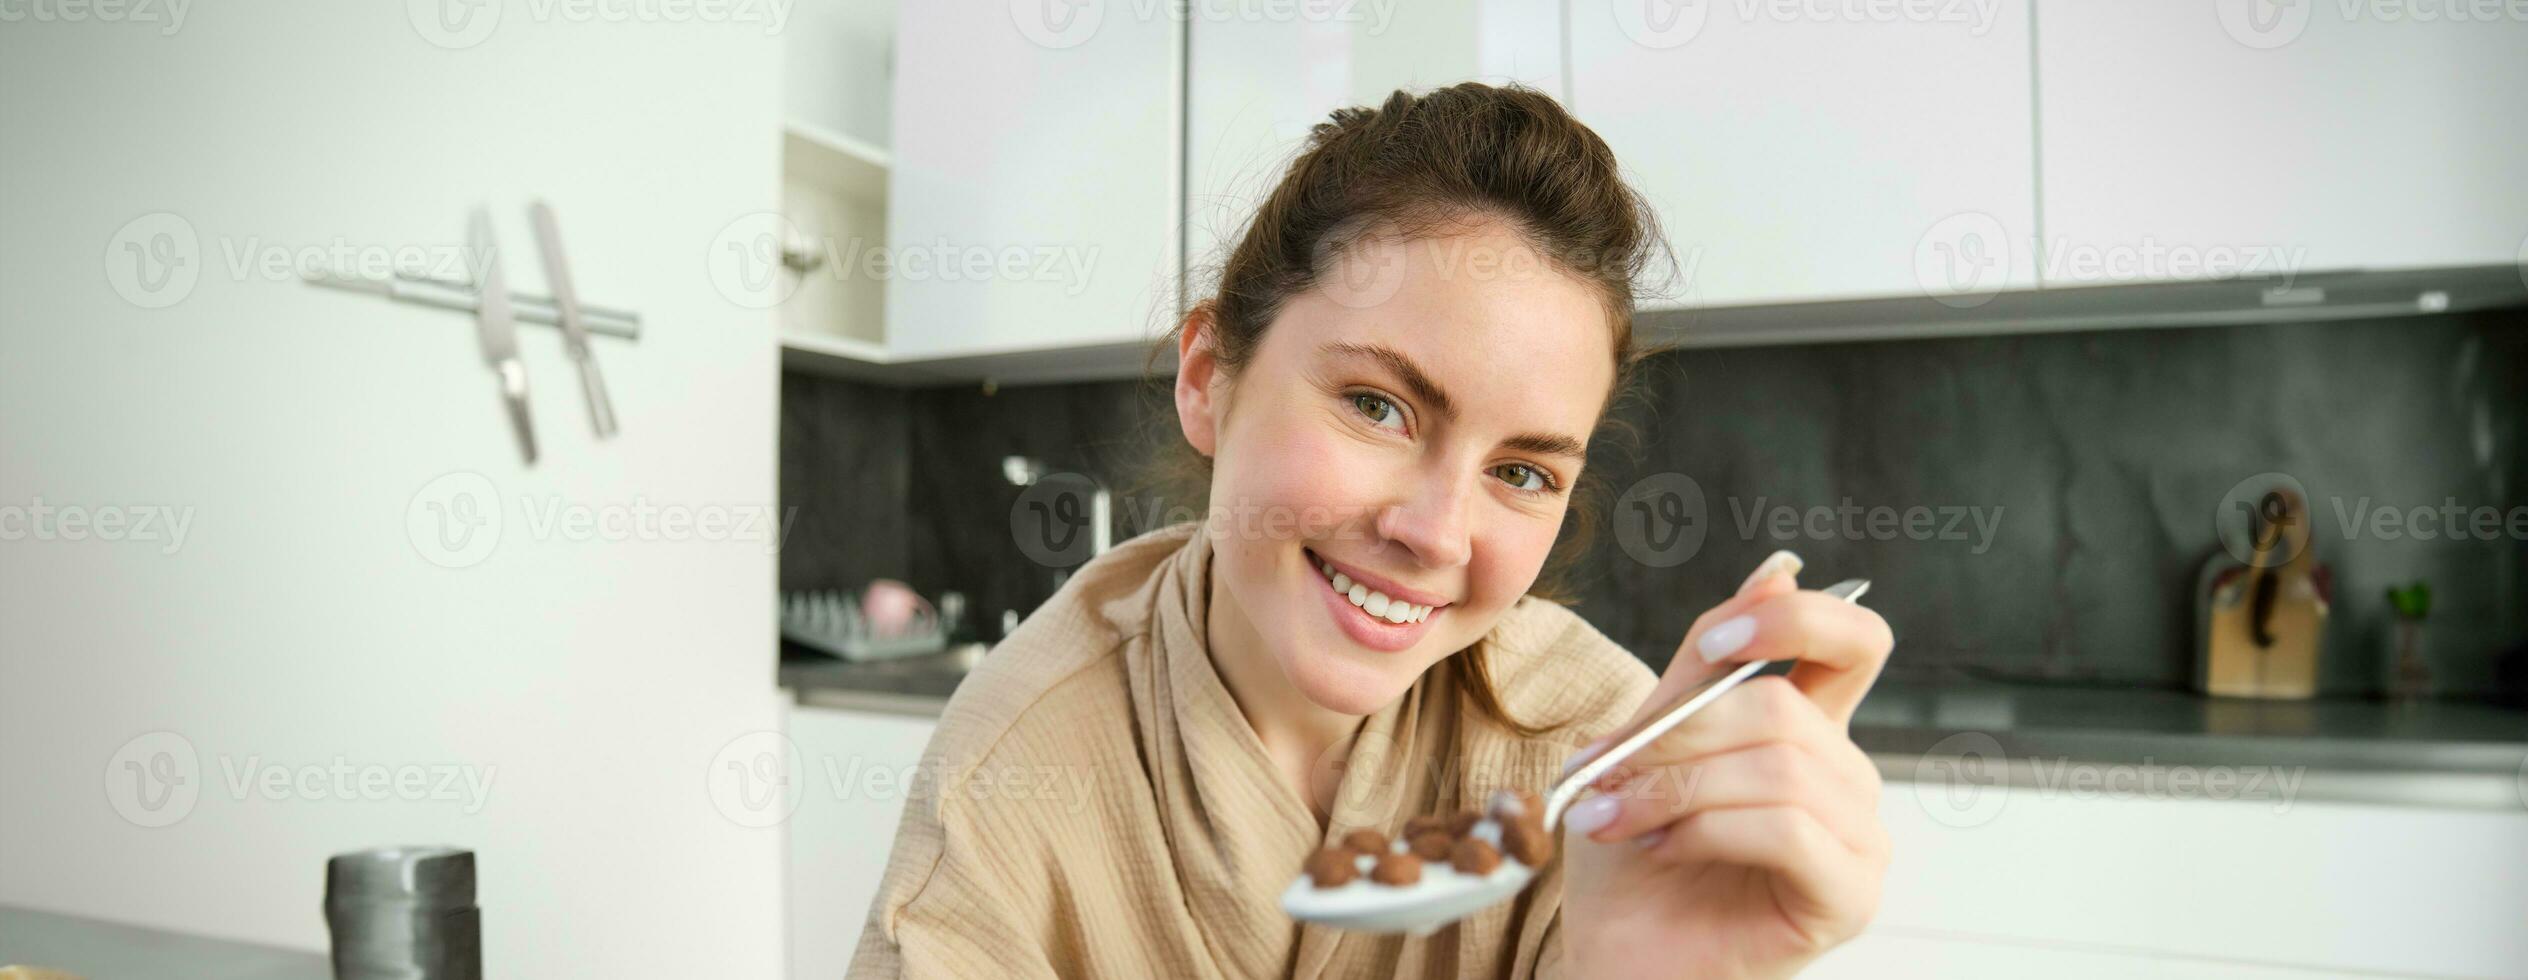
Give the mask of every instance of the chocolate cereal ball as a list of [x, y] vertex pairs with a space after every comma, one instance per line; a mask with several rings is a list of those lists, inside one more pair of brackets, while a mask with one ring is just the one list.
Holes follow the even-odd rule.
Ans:
[[1554, 839], [1541, 827], [1541, 818], [1529, 818], [1503, 825], [1503, 848], [1509, 855], [1530, 868], [1540, 868], [1552, 856]]
[[1432, 828], [1410, 837], [1411, 852], [1422, 860], [1435, 862], [1449, 860], [1455, 840], [1442, 828]]
[[1317, 888], [1334, 888], [1348, 883], [1358, 877], [1359, 872], [1356, 862], [1356, 857], [1351, 851], [1341, 848], [1325, 848], [1314, 853], [1305, 863], [1304, 869]]
[[1388, 838], [1382, 833], [1374, 829], [1365, 828], [1352, 831], [1343, 838], [1343, 845], [1358, 853], [1375, 857], [1389, 853], [1390, 847]]
[[1372, 880], [1380, 884], [1390, 886], [1403, 886], [1415, 884], [1421, 877], [1421, 860], [1412, 855], [1389, 853], [1379, 858], [1371, 873]]
[[1458, 841], [1452, 849], [1451, 864], [1458, 872], [1478, 875], [1487, 874], [1498, 867], [1501, 862], [1501, 854], [1487, 843], [1478, 838], [1467, 838]]

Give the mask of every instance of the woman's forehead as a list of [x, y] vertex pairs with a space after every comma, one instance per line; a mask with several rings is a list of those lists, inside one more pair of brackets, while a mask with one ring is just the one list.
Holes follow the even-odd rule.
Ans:
[[1513, 234], [1367, 242], [1349, 251], [1319, 284], [1288, 302], [1264, 342], [1269, 353], [1289, 358], [1299, 370], [1321, 370], [1352, 363], [1404, 379], [1408, 366], [1472, 418], [1500, 411], [1530, 426], [1552, 424], [1585, 436], [1614, 380], [1614, 333], [1595, 289], [1567, 272], [1508, 256], [1526, 247]]

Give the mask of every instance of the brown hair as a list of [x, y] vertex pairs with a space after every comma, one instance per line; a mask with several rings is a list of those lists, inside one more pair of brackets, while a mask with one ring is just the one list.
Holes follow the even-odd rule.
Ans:
[[[1152, 358], [1175, 355], [1177, 335], [1198, 319], [1208, 320], [1218, 368], [1231, 378], [1250, 361], [1287, 299], [1316, 285], [1342, 251], [1370, 239], [1411, 240], [1471, 218], [1494, 218], [1517, 230], [1530, 246], [1598, 293], [1614, 338], [1616, 377], [1600, 413], [1606, 420], [1648, 351], [1635, 347], [1632, 326], [1636, 284], [1652, 259], [1666, 255], [1650, 208], [1621, 178], [1609, 147], [1549, 96], [1522, 86], [1468, 82], [1421, 94], [1397, 90], [1379, 108], [1340, 108], [1312, 128], [1305, 146], [1239, 237], [1219, 272], [1217, 293], [1196, 301]], [[1532, 594], [1568, 604], [1567, 572], [1588, 548], [1601, 514], [1597, 467], [1583, 466], [1562, 532]], [[1529, 738], [1548, 729], [1509, 717], [1492, 682], [1482, 640], [1449, 661], [1457, 679], [1478, 712]], [[1175, 449], [1159, 461], [1159, 481], [1187, 492], [1208, 488], [1210, 461], [1191, 450], [1171, 424], [1159, 445]]]

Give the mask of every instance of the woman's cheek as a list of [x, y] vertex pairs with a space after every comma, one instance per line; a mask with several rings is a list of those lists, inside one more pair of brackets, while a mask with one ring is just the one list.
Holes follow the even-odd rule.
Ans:
[[1369, 493], [1380, 485], [1381, 459], [1358, 441], [1333, 433], [1300, 431], [1281, 434], [1265, 449], [1274, 464], [1252, 474], [1251, 490], [1256, 499], [1242, 502], [1280, 510], [1276, 520], [1297, 528], [1299, 538], [1327, 537], [1339, 530], [1368, 528], [1374, 519]]
[[1470, 577], [1487, 608], [1505, 608], [1533, 586], [1550, 552], [1559, 528], [1559, 519], [1549, 524], [1526, 514], [1504, 515], [1508, 524], [1479, 540], [1474, 551], [1475, 566]]

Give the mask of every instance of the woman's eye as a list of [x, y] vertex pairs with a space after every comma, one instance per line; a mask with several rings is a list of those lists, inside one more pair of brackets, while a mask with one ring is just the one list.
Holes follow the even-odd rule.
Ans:
[[1541, 470], [1524, 464], [1506, 464], [1496, 468], [1495, 472], [1515, 489], [1530, 492], [1542, 492], [1551, 488], [1552, 484]]
[[1355, 409], [1374, 424], [1384, 427], [1393, 422], [1395, 428], [1402, 429], [1401, 412], [1393, 402], [1382, 396], [1366, 393], [1352, 395], [1352, 402]]

